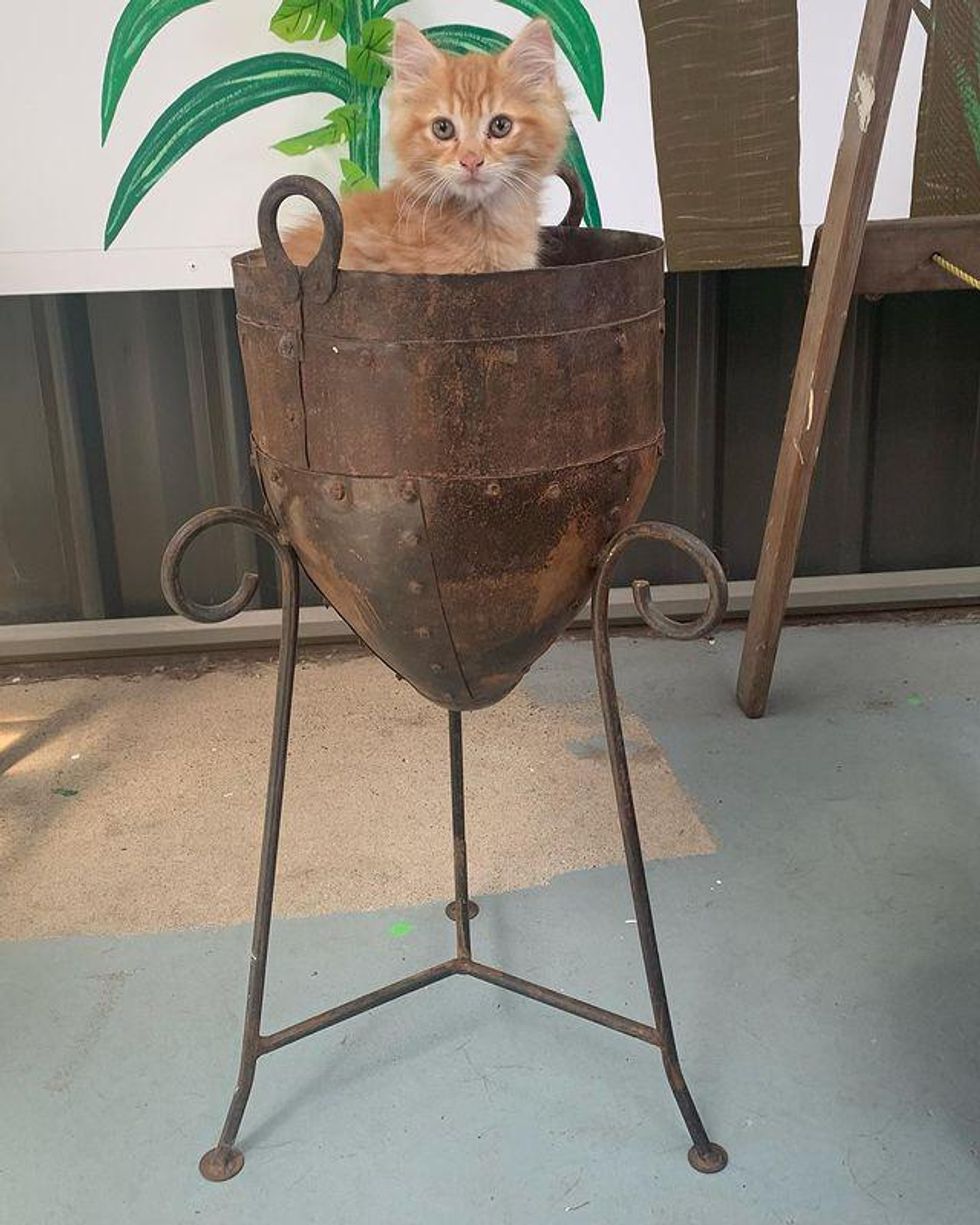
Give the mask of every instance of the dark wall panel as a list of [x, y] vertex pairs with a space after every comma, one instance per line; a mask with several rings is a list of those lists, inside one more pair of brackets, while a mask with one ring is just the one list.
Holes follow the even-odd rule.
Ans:
[[980, 294], [965, 292], [899, 296], [882, 301], [878, 380], [872, 435], [874, 458], [871, 476], [865, 567], [878, 570], [958, 566], [976, 563], [978, 554], [978, 424], [980, 420], [977, 369], [980, 358]]
[[798, 270], [783, 270], [767, 276], [750, 270], [725, 276], [721, 301], [722, 317], [720, 374], [722, 382], [720, 394], [722, 439], [715, 541], [722, 561], [731, 578], [747, 578], [754, 570], [779, 442], [782, 415], [787, 400], [805, 304]]
[[4, 621], [73, 615], [78, 604], [70, 561], [65, 519], [58, 497], [58, 456], [52, 449], [60, 439], [57, 424], [49, 420], [50, 398], [45, 396], [43, 365], [35, 348], [31, 303], [24, 299], [0, 299], [0, 367], [4, 372], [2, 460], [3, 473], [0, 488], [0, 616]]
[[[6, 622], [148, 614], [165, 611], [158, 578], [160, 555], [172, 531], [195, 511], [221, 504], [258, 505], [258, 492], [248, 464], [248, 417], [230, 293], [214, 291], [0, 299], [0, 619]], [[980, 294], [960, 292], [855, 302], [849, 320], [801, 551], [799, 573], [822, 574], [980, 563]], [[796, 269], [677, 274], [668, 277], [664, 412], [668, 436], [663, 465], [646, 513], [687, 526], [713, 544], [733, 579], [754, 574], [805, 303], [804, 270]], [[201, 542], [190, 559], [189, 587], [199, 599], [215, 600], [231, 592], [244, 566], [259, 570], [263, 603], [276, 602], [272, 563], [247, 535], [229, 531]], [[623, 559], [618, 581], [641, 576], [659, 583], [696, 578], [686, 563], [658, 547], [640, 547]]]

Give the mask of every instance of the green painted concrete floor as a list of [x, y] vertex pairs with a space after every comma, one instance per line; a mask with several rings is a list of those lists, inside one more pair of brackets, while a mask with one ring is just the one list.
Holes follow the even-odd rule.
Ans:
[[[960, 1225], [980, 1219], [980, 764], [976, 680], [980, 673], [980, 629], [975, 623], [877, 622], [788, 628], [769, 717], [753, 724], [737, 713], [732, 696], [741, 633], [694, 645], [623, 639], [615, 644], [624, 705], [648, 725], [718, 841], [717, 853], [654, 863], [648, 869], [684, 1068], [710, 1131], [731, 1153], [727, 1171], [705, 1178], [686, 1165], [687, 1140], [654, 1052], [625, 1038], [466, 979], [449, 980], [262, 1061], [241, 1136], [247, 1166], [231, 1183], [205, 1184], [195, 1166], [222, 1121], [234, 1077], [248, 943], [246, 927], [0, 944], [0, 1220], [9, 1225], [176, 1225], [199, 1222], [290, 1225], [535, 1225], [547, 1221], [622, 1225]], [[561, 875], [547, 886], [488, 897], [473, 929], [479, 958], [641, 1018], [648, 1016], [623, 869], [606, 867]], [[436, 904], [394, 911], [283, 920], [274, 928], [266, 1024], [275, 1028], [450, 954], [452, 930]], [[589, 644], [572, 640], [556, 646], [524, 682], [538, 703], [576, 701], [592, 685]], [[614, 821], [609, 811], [582, 811], [581, 821]]]

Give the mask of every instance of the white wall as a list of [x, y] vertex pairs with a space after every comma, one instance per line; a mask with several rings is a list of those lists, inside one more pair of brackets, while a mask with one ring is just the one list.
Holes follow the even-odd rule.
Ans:
[[[4, 187], [0, 197], [0, 293], [23, 293], [224, 286], [230, 283], [229, 256], [255, 245], [254, 211], [263, 189], [281, 173], [308, 172], [337, 184], [336, 154], [320, 150], [301, 158], [286, 158], [270, 147], [275, 141], [316, 126], [334, 102], [324, 96], [309, 95], [276, 103], [237, 119], [204, 140], [171, 169], [141, 202], [109, 252], [101, 250], [105, 218], [118, 179], [152, 122], [186, 87], [216, 69], [246, 56], [293, 49], [311, 53], [313, 44], [289, 46], [267, 31], [274, 0], [214, 0], [178, 17], [157, 36], [138, 63], [120, 103], [106, 146], [100, 147], [100, 98], [103, 61], [124, 0], [88, 0], [51, 11], [47, 5], [21, 5], [15, 46], [8, 37], [0, 80], [0, 107], [5, 117]], [[592, 168], [606, 225], [657, 231], [660, 223], [643, 37], [636, 0], [587, 0], [605, 51], [606, 99], [602, 123], [596, 121], [570, 69], [564, 74], [574, 115]], [[823, 212], [861, 17], [858, 0], [800, 0], [801, 51], [802, 211], [807, 246]], [[875, 216], [907, 216], [924, 35], [913, 20], [874, 206]], [[422, 25], [467, 20], [512, 35], [524, 22], [522, 14], [494, 0], [415, 0], [397, 11]], [[342, 42], [317, 46], [319, 53], [339, 58]]]

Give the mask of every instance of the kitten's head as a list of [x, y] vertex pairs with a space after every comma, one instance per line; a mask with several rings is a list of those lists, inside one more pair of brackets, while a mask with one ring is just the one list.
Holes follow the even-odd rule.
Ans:
[[438, 50], [411, 23], [397, 22], [393, 50], [393, 85], [390, 111], [391, 145], [406, 175], [415, 183], [418, 191], [439, 200], [450, 196], [475, 207], [505, 195], [534, 201], [541, 180], [555, 171], [563, 156], [570, 124], [556, 76], [555, 46], [549, 24], [541, 19], [530, 22], [505, 50], [496, 56], [476, 53], [457, 57]]

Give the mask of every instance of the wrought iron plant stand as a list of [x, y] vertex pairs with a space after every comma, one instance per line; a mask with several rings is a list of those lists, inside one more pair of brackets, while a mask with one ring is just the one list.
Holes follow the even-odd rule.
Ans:
[[[183, 590], [179, 569], [187, 549], [201, 533], [218, 524], [240, 524], [271, 546], [278, 564], [282, 619], [274, 724], [239, 1076], [218, 1142], [199, 1162], [204, 1177], [219, 1182], [238, 1174], [245, 1160], [236, 1142], [259, 1057], [455, 974], [477, 978], [656, 1046], [692, 1142], [688, 1156], [693, 1169], [709, 1174], [725, 1168], [727, 1153], [709, 1139], [681, 1070], [665, 990], [633, 801], [613, 671], [609, 629], [609, 593], [617, 560], [636, 540], [659, 540], [693, 557], [708, 582], [709, 605], [696, 622], [676, 623], [654, 607], [648, 584], [634, 581], [634, 602], [644, 622], [669, 637], [691, 639], [709, 631], [725, 612], [727, 589], [720, 563], [701, 541], [677, 526], [635, 522], [656, 474], [663, 445], [660, 402], [663, 319], [663, 249], [659, 238], [579, 227], [582, 195], [572, 180], [569, 216], [548, 233], [546, 267], [503, 276], [429, 277], [337, 272], [343, 221], [330, 191], [314, 180], [293, 175], [270, 186], [258, 209], [261, 248], [233, 260], [239, 330], [252, 418], [253, 452], [267, 511], [220, 507], [192, 517], [172, 538], [161, 565], [164, 592], [174, 610], [197, 621], [220, 622], [243, 610], [256, 592], [258, 576], [248, 572], [231, 598], [202, 606]], [[420, 693], [448, 710], [455, 897], [446, 910], [456, 927], [455, 957], [270, 1034], [261, 1024], [297, 644], [300, 565], [367, 646]], [[472, 956], [470, 923], [478, 909], [468, 892], [461, 713], [500, 701], [570, 622], [591, 588], [595, 666], [630, 885], [654, 1023], [639, 1022], [482, 963]], [[305, 270], [292, 265], [278, 238], [277, 210], [291, 194], [312, 199], [324, 222], [323, 247]]]

